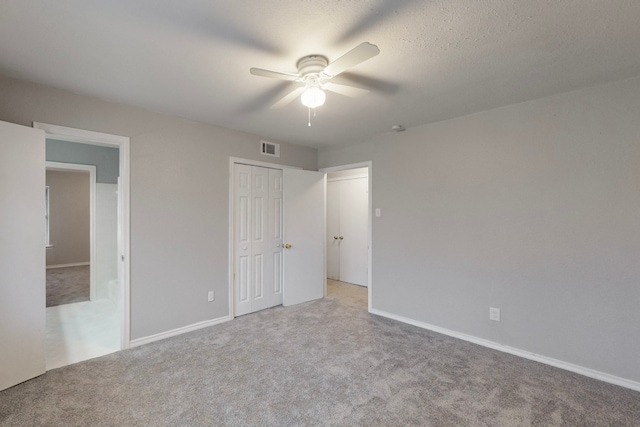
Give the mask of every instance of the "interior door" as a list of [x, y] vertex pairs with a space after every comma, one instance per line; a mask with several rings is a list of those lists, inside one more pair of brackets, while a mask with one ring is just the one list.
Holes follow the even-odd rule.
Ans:
[[340, 201], [339, 205], [340, 231], [339, 241], [340, 251], [339, 273], [341, 281], [367, 287], [368, 281], [368, 211], [368, 178], [358, 178], [340, 181]]
[[340, 192], [340, 181], [327, 181], [327, 204], [326, 208], [327, 214], [327, 236], [326, 240], [327, 256], [327, 277], [334, 280], [340, 280]]
[[285, 247], [283, 261], [283, 305], [288, 306], [324, 297], [326, 279], [325, 272], [324, 244], [325, 240], [325, 202], [326, 182], [325, 173], [290, 169], [283, 169], [284, 186], [283, 199], [284, 204], [283, 217]]
[[233, 169], [234, 181], [234, 291], [234, 315], [239, 316], [282, 304], [282, 191], [283, 187], [282, 171], [255, 166], [235, 164]]
[[44, 373], [46, 368], [45, 361], [45, 300], [46, 296], [45, 267], [45, 136], [42, 130], [34, 129], [0, 121], [0, 237], [0, 366], [0, 391]]

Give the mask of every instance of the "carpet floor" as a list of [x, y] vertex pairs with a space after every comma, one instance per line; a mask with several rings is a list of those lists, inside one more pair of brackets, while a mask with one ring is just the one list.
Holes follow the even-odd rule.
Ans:
[[331, 294], [327, 298], [287, 308], [277, 307], [237, 318], [226, 323], [57, 369], [0, 393], [0, 426], [494, 426], [640, 426], [640, 393], [374, 315], [354, 303], [343, 303], [339, 295]]
[[49, 307], [78, 302], [89, 301], [90, 295], [90, 266], [76, 266], [74, 267], [67, 267], [46, 269], [46, 307]]

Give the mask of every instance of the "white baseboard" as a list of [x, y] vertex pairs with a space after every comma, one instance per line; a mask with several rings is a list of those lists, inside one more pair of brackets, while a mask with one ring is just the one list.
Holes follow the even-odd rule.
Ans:
[[143, 345], [168, 338], [211, 326], [219, 324], [232, 320], [231, 316], [224, 316], [224, 317], [196, 323], [183, 327], [137, 339], [131, 340], [128, 347], [131, 348]]
[[640, 391], [640, 382], [633, 381], [581, 366], [516, 348], [451, 330], [415, 320], [376, 309], [370, 309], [370, 313], [429, 330], [486, 347], [545, 364], [609, 383], [637, 391]]
[[65, 264], [51, 265], [47, 265], [46, 268], [47, 269], [63, 268], [68, 267], [85, 266], [89, 266], [91, 262], [82, 262], [78, 263], [71, 263]]

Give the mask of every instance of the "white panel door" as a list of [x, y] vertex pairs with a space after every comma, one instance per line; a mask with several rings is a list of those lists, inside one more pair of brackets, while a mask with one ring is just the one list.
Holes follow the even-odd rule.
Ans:
[[282, 187], [282, 171], [248, 165], [236, 164], [234, 168], [234, 314], [238, 316], [282, 304]]
[[252, 217], [251, 212], [251, 177], [252, 173], [251, 166], [236, 164], [234, 168], [234, 205], [233, 209], [234, 219], [234, 314], [238, 316], [252, 312], [252, 304], [251, 289], [252, 285], [251, 250]]
[[45, 263], [45, 136], [43, 131], [0, 121], [0, 314], [0, 391], [44, 373], [45, 369], [45, 306], [46, 302]]
[[325, 232], [325, 201], [326, 181], [324, 172], [317, 172], [289, 169], [283, 169], [284, 185], [284, 213], [283, 217], [285, 246], [283, 268], [283, 305], [288, 306], [324, 297], [326, 275], [324, 254]]
[[265, 283], [271, 276], [268, 271], [272, 264], [268, 261], [269, 254], [268, 247], [269, 243], [267, 227], [268, 225], [268, 196], [269, 184], [268, 169], [260, 167], [251, 167], [252, 184], [251, 193], [251, 213], [252, 219], [251, 236], [251, 268], [253, 273], [252, 280], [252, 289], [249, 296], [252, 300], [252, 311], [257, 311], [268, 307], [268, 300], [265, 296]]
[[340, 242], [339, 238], [340, 232], [340, 181], [329, 181], [327, 184], [327, 234], [326, 242], [327, 254], [327, 277], [336, 280], [340, 280]]
[[270, 258], [269, 257], [270, 266], [269, 273], [272, 277], [268, 283], [271, 288], [267, 293], [269, 301], [269, 307], [283, 304], [282, 268], [283, 268], [282, 248], [283, 240], [283, 174], [282, 170], [272, 169], [268, 169], [269, 177], [269, 204], [268, 229]]
[[340, 247], [339, 280], [367, 287], [368, 281], [368, 240], [367, 236], [368, 230], [368, 178], [359, 178], [340, 181], [340, 228], [339, 243]]

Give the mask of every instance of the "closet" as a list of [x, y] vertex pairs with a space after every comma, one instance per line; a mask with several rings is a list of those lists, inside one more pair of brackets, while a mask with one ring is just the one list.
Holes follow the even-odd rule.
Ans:
[[368, 205], [369, 201], [367, 168], [329, 173], [327, 179], [327, 278], [367, 287], [368, 281], [368, 230], [369, 212]]

